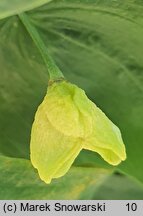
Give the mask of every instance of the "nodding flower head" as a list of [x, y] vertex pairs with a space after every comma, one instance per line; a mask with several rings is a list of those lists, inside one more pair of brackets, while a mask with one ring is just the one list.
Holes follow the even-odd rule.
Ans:
[[76, 86], [64, 80], [57, 82], [53, 82], [49, 87], [46, 95], [43, 101], [38, 108], [32, 128], [30, 148], [31, 154], [31, 161], [33, 165], [38, 171], [41, 179], [47, 183], [50, 183], [53, 178], [57, 178], [63, 176], [69, 169], [81, 150], [86, 149], [99, 153], [103, 159], [112, 165], [118, 165], [122, 161], [126, 159], [126, 154], [120, 131], [116, 125], [112, 123], [102, 111], [90, 100], [88, 98], [83, 90]]

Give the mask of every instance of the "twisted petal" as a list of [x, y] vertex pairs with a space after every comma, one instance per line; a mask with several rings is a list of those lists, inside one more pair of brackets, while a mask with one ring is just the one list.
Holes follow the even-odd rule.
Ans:
[[36, 114], [34, 123], [33, 124], [31, 138], [31, 160], [34, 167], [37, 168], [41, 179], [47, 183], [50, 183], [52, 178], [57, 178], [64, 175], [66, 173], [77, 156], [82, 148], [82, 140], [78, 139], [72, 137], [66, 136], [54, 128], [49, 121], [45, 113], [43, 108], [43, 104], [41, 104], [38, 109]]
[[92, 110], [89, 102], [90, 102], [86, 95], [84, 91], [76, 86], [65, 81], [62, 82], [57, 84], [57, 83], [51, 84], [53, 85], [49, 87], [47, 95], [46, 95], [43, 104], [44, 102], [44, 109], [47, 116], [51, 124], [59, 131], [68, 136], [79, 137], [85, 137], [91, 134], [92, 133], [93, 125]]
[[86, 141], [83, 148], [94, 151], [98, 153], [102, 156], [104, 160], [113, 165], [116, 165], [120, 163], [121, 161], [126, 159], [126, 155], [124, 143], [123, 143], [120, 131], [117, 126], [112, 123], [107, 117], [96, 105], [91, 102], [91, 104], [94, 110], [94, 127], [92, 135], [86, 139]]

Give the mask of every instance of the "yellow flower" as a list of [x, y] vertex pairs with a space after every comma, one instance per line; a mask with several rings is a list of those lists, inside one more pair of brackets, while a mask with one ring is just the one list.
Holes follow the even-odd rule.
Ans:
[[63, 176], [68, 171], [76, 157], [82, 149], [87, 149], [99, 153], [104, 160], [113, 165], [118, 165], [121, 161], [126, 159], [126, 154], [120, 131], [94, 103], [88, 99], [84, 91], [76, 86], [64, 80], [59, 82], [55, 82], [49, 86], [47, 93], [43, 101], [40, 105], [36, 113], [34, 122], [32, 127], [30, 148], [31, 152], [31, 161], [34, 167], [37, 168], [41, 179], [47, 183], [50, 183], [53, 178], [57, 178]]

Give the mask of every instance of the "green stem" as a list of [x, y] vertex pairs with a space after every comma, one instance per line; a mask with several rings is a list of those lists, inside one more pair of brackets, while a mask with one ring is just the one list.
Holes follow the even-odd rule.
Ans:
[[57, 66], [52, 58], [48, 53], [47, 49], [44, 43], [40, 37], [36, 29], [31, 23], [28, 17], [25, 13], [21, 13], [23, 14], [19, 14], [19, 17], [22, 22], [26, 28], [29, 33], [35, 44], [39, 50], [42, 56], [48, 70], [49, 76], [50, 76], [50, 80], [55, 80], [59, 79], [64, 78], [64, 76], [60, 70]]

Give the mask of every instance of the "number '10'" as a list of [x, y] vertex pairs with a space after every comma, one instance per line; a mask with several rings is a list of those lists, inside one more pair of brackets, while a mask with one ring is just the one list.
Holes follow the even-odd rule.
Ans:
[[137, 209], [137, 204], [135, 203], [127, 203], [126, 205], [128, 209], [128, 211], [136, 211]]

